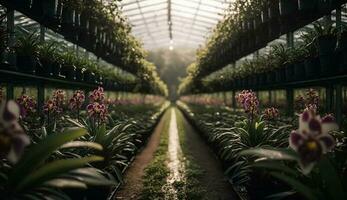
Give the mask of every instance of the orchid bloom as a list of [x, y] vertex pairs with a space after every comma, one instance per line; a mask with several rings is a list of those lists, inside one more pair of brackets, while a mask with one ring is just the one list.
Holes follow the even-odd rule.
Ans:
[[16, 163], [20, 158], [26, 146], [30, 144], [30, 139], [25, 133], [23, 129], [18, 122], [20, 115], [20, 109], [16, 102], [11, 101], [1, 103], [0, 108], [0, 157], [6, 158], [12, 163]]
[[72, 95], [74, 96], [70, 99], [69, 104], [69, 108], [73, 110], [77, 110], [81, 109], [82, 106], [85, 100], [85, 96], [83, 91], [78, 90]]
[[254, 115], [256, 115], [258, 111], [259, 101], [254, 92], [250, 90], [245, 90], [243, 91], [237, 95], [236, 94], [236, 99], [241, 106], [242, 104], [242, 106], [246, 113], [248, 113], [253, 119]]
[[302, 169], [304, 174], [308, 174], [312, 169], [317, 161], [319, 161], [323, 154], [325, 154], [330, 151], [334, 148], [336, 142], [334, 138], [329, 134], [331, 131], [338, 130], [338, 126], [335, 122], [335, 118], [331, 115], [327, 115], [322, 118], [311, 110], [306, 109], [300, 116], [299, 123], [299, 129], [294, 131], [290, 134], [289, 143], [290, 147], [294, 150], [299, 153], [300, 160], [299, 164]]
[[91, 102], [97, 102], [101, 103], [103, 102], [105, 98], [104, 89], [101, 87], [97, 87], [99, 88], [95, 89], [89, 97]]
[[30, 114], [36, 112], [36, 101], [31, 97], [27, 95], [23, 95], [16, 100], [16, 101], [20, 107], [21, 113], [21, 117], [25, 118], [26, 117]]
[[58, 106], [57, 106], [55, 101], [50, 99], [51, 100], [49, 100], [45, 103], [43, 107], [43, 111], [46, 113], [58, 113], [59, 111], [59, 110]]
[[66, 94], [64, 90], [59, 89], [59, 90], [54, 91], [53, 94], [53, 99], [56, 103], [59, 106], [63, 105], [65, 101]]
[[89, 104], [87, 107], [88, 116], [95, 119], [103, 121], [105, 121], [107, 117], [107, 109], [105, 105], [103, 104], [97, 103], [99, 102], [96, 102]]
[[265, 119], [268, 120], [272, 120], [276, 119], [279, 115], [279, 110], [273, 107], [265, 109], [263, 114]]

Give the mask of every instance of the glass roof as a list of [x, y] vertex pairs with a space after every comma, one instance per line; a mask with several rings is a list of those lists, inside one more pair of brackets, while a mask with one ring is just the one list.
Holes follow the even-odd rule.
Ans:
[[124, 15], [128, 18], [129, 22], [132, 26], [132, 31], [134, 35], [144, 43], [144, 47], [149, 50], [158, 48], [173, 47], [197, 48], [202, 45], [218, 21], [222, 19], [224, 11], [233, 0], [123, 0], [121, 4]]

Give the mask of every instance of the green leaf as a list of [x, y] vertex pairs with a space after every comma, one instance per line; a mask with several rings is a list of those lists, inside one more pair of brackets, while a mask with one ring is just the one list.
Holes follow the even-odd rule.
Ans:
[[51, 186], [55, 188], [75, 188], [86, 189], [88, 188], [86, 184], [81, 181], [68, 179], [62, 178], [58, 178], [46, 182], [45, 185]]
[[281, 163], [277, 161], [258, 161], [260, 162], [256, 162], [252, 164], [251, 163], [251, 167], [260, 168], [269, 169], [267, 170], [275, 171], [284, 172], [294, 177], [297, 177], [299, 175], [297, 170], [294, 170], [288, 167], [282, 163]]
[[335, 168], [332, 164], [328, 158], [324, 157], [318, 164], [319, 170], [321, 177], [326, 184], [326, 186], [330, 195], [331, 198], [335, 200], [347, 199], [340, 177]]
[[298, 157], [296, 153], [288, 149], [271, 149], [257, 148], [253, 148], [251, 149], [245, 150], [241, 152], [240, 151], [240, 155], [247, 156], [253, 156], [264, 157], [268, 159], [275, 160], [298, 160]]
[[281, 173], [277, 172], [270, 172], [270, 174], [276, 178], [277, 178], [283, 181], [289, 185], [295, 190], [307, 198], [307, 199], [312, 200], [316, 200], [318, 199], [315, 195], [311, 188], [298, 181], [297, 180], [297, 179], [291, 177]]
[[47, 164], [46, 164], [32, 173], [25, 177], [20, 181], [18, 183], [16, 186], [16, 191], [21, 191], [19, 190], [27, 189], [31, 187], [36, 186], [45, 182], [53, 178], [55, 178], [62, 174], [74, 169], [80, 168], [86, 165], [87, 163], [101, 161], [103, 160], [103, 158], [98, 156], [92, 156], [90, 157], [81, 158], [67, 159], [54, 161]]
[[34, 145], [32, 145], [22, 157], [22, 158], [16, 165], [13, 169], [10, 175], [9, 180], [9, 184], [12, 185], [24, 178], [34, 170], [42, 163], [56, 150], [61, 146], [66, 143], [78, 138], [88, 133], [85, 129], [77, 128], [71, 128], [61, 133], [57, 133], [49, 135], [38, 143]]
[[109, 186], [117, 184], [112, 175], [108, 174], [109, 179], [105, 178], [105, 176], [101, 174], [102, 172], [94, 168], [89, 168], [81, 168], [70, 171], [66, 177], [66, 178], [79, 180], [88, 185], [103, 186]]
[[101, 151], [103, 150], [103, 148], [100, 144], [93, 142], [77, 141], [71, 141], [73, 142], [69, 142], [60, 147], [60, 149], [67, 148], [78, 148], [82, 147], [89, 148]]

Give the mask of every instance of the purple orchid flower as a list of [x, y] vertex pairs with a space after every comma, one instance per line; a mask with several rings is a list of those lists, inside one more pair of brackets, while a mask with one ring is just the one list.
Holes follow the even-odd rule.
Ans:
[[299, 164], [302, 169], [304, 174], [308, 174], [312, 169], [317, 161], [319, 161], [323, 154], [325, 154], [333, 149], [336, 143], [335, 139], [329, 134], [332, 131], [338, 130], [338, 126], [335, 122], [333, 115], [328, 115], [322, 118], [318, 115], [312, 110], [307, 109], [300, 115], [299, 124], [299, 129], [294, 131], [290, 134], [289, 143], [291, 148], [295, 150], [300, 155], [300, 160]]
[[12, 163], [16, 163], [20, 158], [26, 146], [30, 144], [30, 140], [18, 122], [20, 115], [20, 109], [17, 103], [13, 101], [9, 101], [1, 104], [0, 109], [0, 157], [5, 158]]

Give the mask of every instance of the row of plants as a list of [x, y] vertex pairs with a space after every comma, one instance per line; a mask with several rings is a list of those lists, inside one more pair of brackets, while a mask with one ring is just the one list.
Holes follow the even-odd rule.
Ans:
[[[166, 95], [167, 92], [166, 86], [160, 79], [151, 63], [141, 60], [141, 66], [137, 74], [134, 75], [120, 69], [117, 70], [113, 65], [107, 64], [100, 64], [96, 61], [77, 55], [76, 51], [55, 41], [40, 42], [39, 36], [35, 33], [19, 35], [16, 45], [13, 49], [7, 49], [8, 52], [14, 51], [16, 58], [16, 67], [3, 64], [1, 69], [9, 70], [13, 70], [25, 73], [33, 74], [41, 76], [67, 80], [92, 84], [101, 85], [110, 90], [114, 90], [133, 91], [147, 93], [145, 92]], [[148, 74], [148, 78], [144, 80], [143, 75], [144, 71]], [[4, 45], [2, 53], [2, 56], [6, 54], [6, 48]]]
[[323, 115], [320, 108], [318, 92], [310, 88], [305, 95], [297, 98], [298, 109], [296, 118], [292, 120], [283, 120], [277, 108], [267, 108], [260, 112], [258, 97], [251, 91], [243, 91], [234, 97], [243, 109], [244, 115], [217, 107], [181, 102], [177, 103], [185, 115], [201, 132], [218, 156], [223, 162], [226, 169], [225, 173], [230, 182], [242, 197], [253, 199], [340, 199], [345, 199], [347, 186], [346, 180], [346, 134], [338, 130], [338, 126], [335, 122], [332, 114]]
[[341, 6], [340, 5], [347, 2], [343, 0], [274, 0], [237, 0], [231, 4], [225, 15], [223, 20], [219, 22], [214, 30], [212, 35], [207, 41], [205, 47], [201, 48], [198, 52], [196, 76], [205, 76], [229, 64], [234, 62], [247, 55], [267, 45], [267, 43], [291, 31], [293, 31], [328, 14], [333, 10]]
[[68, 99], [64, 90], [55, 90], [52, 95], [45, 103], [42, 108], [37, 108], [37, 103], [33, 97], [23, 94], [15, 100], [7, 101], [1, 98], [0, 127], [0, 189], [3, 199], [107, 199], [118, 185], [122, 183], [122, 174], [138, 151], [145, 143], [163, 112], [169, 105], [163, 97], [155, 96], [147, 98], [147, 102], [139, 101], [133, 101], [121, 102], [117, 99], [107, 99], [102, 87], [100, 87], [88, 94], [84, 94], [81, 90], [76, 92]]
[[346, 48], [347, 40], [346, 31], [338, 32], [331, 22], [323, 20], [313, 24], [314, 28], [302, 31], [297, 43], [294, 47], [288, 47], [283, 44], [277, 44], [271, 45], [268, 52], [262, 55], [257, 56], [252, 59], [246, 59], [240, 62], [235, 66], [228, 66], [201, 79], [201, 83], [198, 83], [200, 79], [193, 78], [187, 79], [185, 84], [181, 86], [180, 93], [223, 91], [233, 88], [235, 89], [264, 87], [289, 83], [300, 81], [304, 81], [326, 77], [346, 74]]
[[119, 65], [123, 69], [130, 72], [135, 73], [137, 69], [136, 66], [138, 60], [144, 58], [144, 53], [138, 41], [130, 34], [131, 28], [122, 16], [120, 8], [118, 7], [119, 1], [112, 1], [104, 2], [97, 0], [50, 0], [46, 1], [40, 0], [18, 0], [14, 1], [2, 0], [1, 4], [20, 11], [36, 21], [63, 35], [68, 40], [75, 43], [107, 61], [115, 65]]

